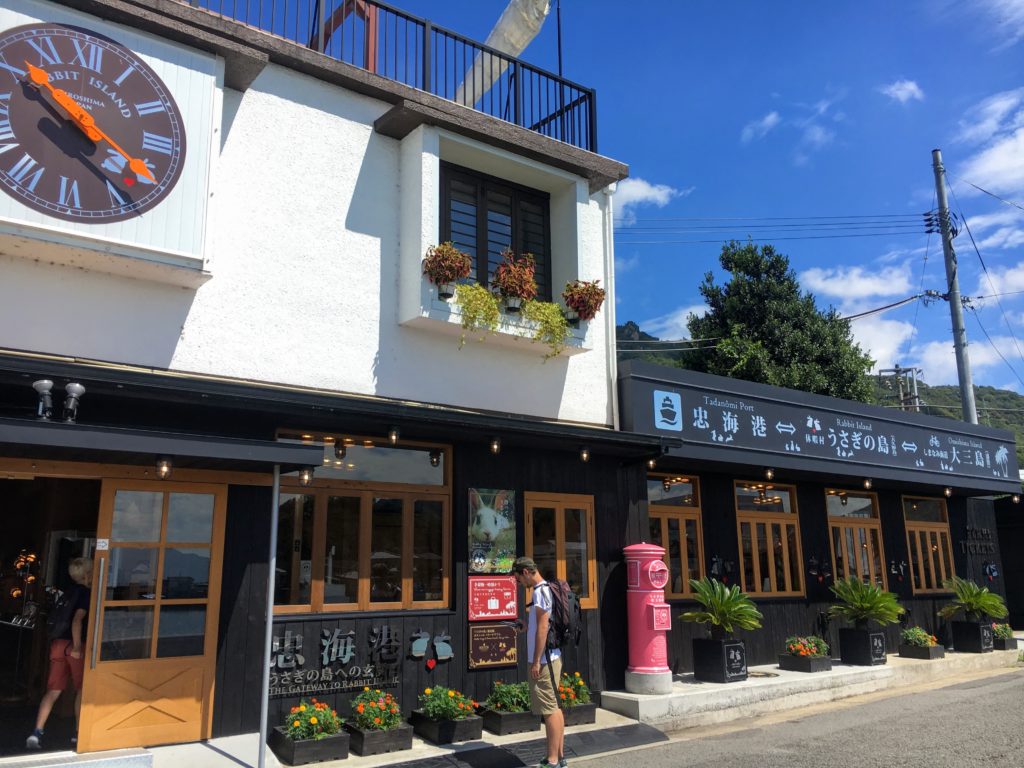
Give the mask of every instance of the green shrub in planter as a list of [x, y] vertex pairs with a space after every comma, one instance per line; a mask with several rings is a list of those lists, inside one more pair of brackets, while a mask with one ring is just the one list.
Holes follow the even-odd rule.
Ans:
[[943, 618], [950, 619], [962, 611], [968, 621], [979, 621], [985, 617], [1002, 618], [1008, 616], [1008, 610], [1002, 597], [971, 581], [954, 576], [943, 582], [943, 587], [955, 594], [953, 600], [938, 611]]
[[901, 630], [901, 644], [925, 648], [937, 645], [938, 642], [936, 637], [928, 633], [920, 627], [913, 627]]
[[488, 697], [481, 703], [485, 707], [492, 710], [506, 712], [528, 712], [531, 707], [529, 688], [528, 682], [510, 683], [504, 683], [500, 681], [496, 681]]

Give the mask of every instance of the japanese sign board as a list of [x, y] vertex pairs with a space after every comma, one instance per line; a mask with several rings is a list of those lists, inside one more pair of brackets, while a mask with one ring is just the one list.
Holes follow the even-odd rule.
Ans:
[[[1015, 447], [1011, 433], [956, 421], [927, 417], [825, 397], [685, 371], [673, 371], [667, 379], [630, 376], [622, 397], [629, 402], [625, 429], [680, 438], [684, 445], [763, 453], [765, 462], [773, 456], [860, 466], [856, 471], [866, 473], [873, 467], [927, 472], [948, 476], [944, 481], [955, 485], [957, 478], [983, 480], [982, 487], [1019, 486]], [[645, 365], [644, 372], [667, 370]]]
[[469, 669], [495, 667], [516, 666], [517, 660], [516, 629], [511, 624], [469, 624]]
[[518, 615], [518, 591], [515, 576], [469, 576], [469, 621], [508, 619], [516, 619]]
[[515, 492], [510, 490], [482, 489], [470, 488], [469, 493], [469, 572], [474, 573], [509, 573], [515, 556], [516, 531], [515, 514]]
[[303, 648], [303, 636], [286, 630], [283, 636], [274, 634], [270, 662], [270, 697], [322, 695], [361, 690], [365, 687], [380, 688], [393, 687], [399, 685], [399, 670], [401, 651], [401, 640], [397, 632], [389, 625], [379, 625], [371, 628], [364, 648], [357, 644], [354, 630], [321, 629], [320, 647], [309, 652]]

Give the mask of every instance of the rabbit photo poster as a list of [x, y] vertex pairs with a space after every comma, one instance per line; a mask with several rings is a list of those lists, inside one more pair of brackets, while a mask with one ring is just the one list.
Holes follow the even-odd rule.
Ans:
[[515, 514], [515, 492], [510, 490], [480, 489], [470, 488], [469, 494], [469, 573], [509, 573], [515, 558], [516, 531]]

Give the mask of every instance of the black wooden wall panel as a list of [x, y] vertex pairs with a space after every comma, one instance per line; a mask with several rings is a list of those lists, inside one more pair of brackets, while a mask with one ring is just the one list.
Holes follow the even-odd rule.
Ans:
[[1009, 620], [1014, 629], [1024, 629], [1024, 551], [1024, 507], [1019, 503], [1013, 503], [1010, 497], [1005, 497], [994, 502], [997, 525], [1001, 568], [997, 581], [1003, 585], [1010, 613]]

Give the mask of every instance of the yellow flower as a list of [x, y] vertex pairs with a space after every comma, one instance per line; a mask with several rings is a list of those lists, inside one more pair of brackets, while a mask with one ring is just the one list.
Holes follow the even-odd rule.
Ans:
[[364, 689], [364, 691], [368, 691], [370, 690], [368, 686], [365, 686]]
[[431, 695], [432, 691], [432, 689], [431, 688], [427, 688], [424, 690], [424, 694], [428, 696]]
[[295, 720], [293, 723], [293, 727], [298, 727], [300, 726], [300, 722], [299, 720]]
[[310, 718], [310, 723], [314, 725], [318, 722], [317, 718], [314, 716]]
[[301, 712], [302, 712], [306, 711], [306, 707], [303, 703], [303, 705], [300, 705], [299, 710]]
[[455, 691], [451, 690], [449, 690], [448, 693], [449, 698], [454, 698], [455, 694]]
[[580, 677], [580, 673], [579, 672], [575, 672], [575, 677], [579, 678]]

